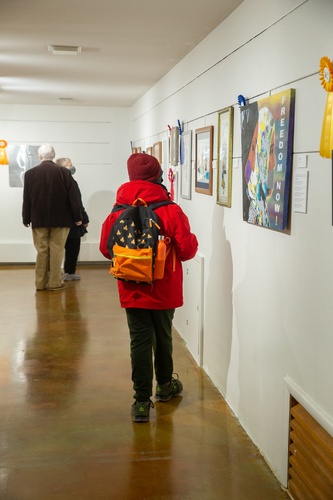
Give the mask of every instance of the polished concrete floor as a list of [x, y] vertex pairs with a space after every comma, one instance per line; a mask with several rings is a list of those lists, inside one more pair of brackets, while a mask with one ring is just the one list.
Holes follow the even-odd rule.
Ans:
[[174, 353], [175, 367], [184, 385], [183, 395], [166, 403], [156, 403], [149, 423], [133, 423], [130, 414], [132, 399], [128, 334], [124, 311], [119, 307], [116, 283], [109, 275], [107, 266], [81, 266], [78, 270], [82, 277], [81, 282], [67, 282], [64, 290], [53, 292], [35, 292], [33, 266], [0, 266], [0, 389], [0, 500], [107, 500], [111, 499], [198, 500], [226, 499], [231, 500], [268, 500], [289, 498], [240, 426], [207, 376], [194, 362], [180, 337], [174, 333]]

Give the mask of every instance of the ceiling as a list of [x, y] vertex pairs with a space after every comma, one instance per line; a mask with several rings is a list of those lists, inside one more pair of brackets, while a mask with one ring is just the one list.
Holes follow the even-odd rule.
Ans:
[[[155, 0], [2, 0], [0, 14], [0, 103], [24, 104], [103, 106], [129, 107], [158, 81], [241, 4], [243, 0], [169, 0], [165, 2]], [[77, 55], [53, 55], [48, 49], [49, 45], [79, 46], [83, 50]]]

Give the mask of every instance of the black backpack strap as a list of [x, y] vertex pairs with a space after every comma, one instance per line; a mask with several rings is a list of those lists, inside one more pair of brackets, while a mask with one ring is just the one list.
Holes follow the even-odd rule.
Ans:
[[[162, 206], [168, 205], [170, 204], [174, 204], [176, 203], [170, 200], [166, 200], [152, 204], [146, 206], [150, 207], [153, 211], [154, 210]], [[133, 206], [134, 205], [119, 204], [115, 204], [112, 209], [111, 213], [126, 209], [131, 206]]]
[[113, 206], [111, 213], [117, 212], [118, 211], [123, 210], [131, 206], [132, 205], [119, 204], [117, 204]]
[[158, 208], [162, 206], [173, 204], [175, 204], [176, 203], [170, 200], [163, 200], [165, 201], [158, 202], [154, 204], [148, 205], [152, 210], [156, 210]]

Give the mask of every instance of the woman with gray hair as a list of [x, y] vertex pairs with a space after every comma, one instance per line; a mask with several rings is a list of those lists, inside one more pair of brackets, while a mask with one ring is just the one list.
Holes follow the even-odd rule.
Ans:
[[[77, 182], [73, 179], [75, 185], [81, 208], [82, 220], [82, 225], [78, 226], [73, 222], [68, 235], [65, 246], [64, 276], [64, 281], [75, 281], [81, 279], [80, 275], [76, 274], [76, 269], [81, 243], [81, 237], [87, 233], [87, 227], [89, 223], [89, 217], [83, 205], [81, 193]], [[56, 160], [56, 164], [67, 168], [73, 176], [76, 170], [72, 163], [71, 158], [60, 158]]]

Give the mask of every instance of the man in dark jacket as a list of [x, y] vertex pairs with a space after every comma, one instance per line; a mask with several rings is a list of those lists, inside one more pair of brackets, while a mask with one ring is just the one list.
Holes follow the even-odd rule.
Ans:
[[[156, 209], [161, 227], [161, 233], [171, 240], [172, 249], [166, 258], [164, 278], [155, 281], [150, 285], [118, 281], [118, 288], [121, 307], [125, 308], [130, 335], [132, 375], [135, 402], [132, 406], [132, 417], [135, 422], [149, 422], [149, 412], [153, 404], [150, 399], [152, 394], [153, 372], [155, 368], [156, 384], [155, 398], [159, 401], [166, 401], [180, 394], [183, 388], [182, 384], [178, 378], [173, 378], [172, 335], [172, 324], [175, 308], [183, 305], [183, 279], [182, 262], [195, 257], [198, 245], [197, 238], [191, 231], [188, 219], [180, 207], [175, 203], [162, 206]], [[155, 157], [142, 153], [130, 155], [127, 165], [130, 182], [123, 184], [117, 191], [115, 204], [131, 205], [137, 198], [142, 198], [148, 205], [171, 199], [162, 183], [162, 172], [159, 162]], [[102, 231], [100, 246], [100, 250], [104, 256], [110, 259], [107, 248], [107, 243]], [[121, 212], [114, 212], [109, 215], [111, 227]]]
[[81, 208], [71, 173], [66, 168], [57, 166], [54, 162], [55, 152], [51, 145], [45, 144], [38, 149], [38, 156], [41, 164], [25, 172], [24, 182], [22, 216], [24, 226], [32, 228], [33, 240], [37, 253], [35, 272], [35, 283], [37, 291], [46, 290], [57, 290], [64, 287], [61, 267], [63, 259], [65, 243], [70, 229], [74, 221], [79, 227], [82, 223]]

